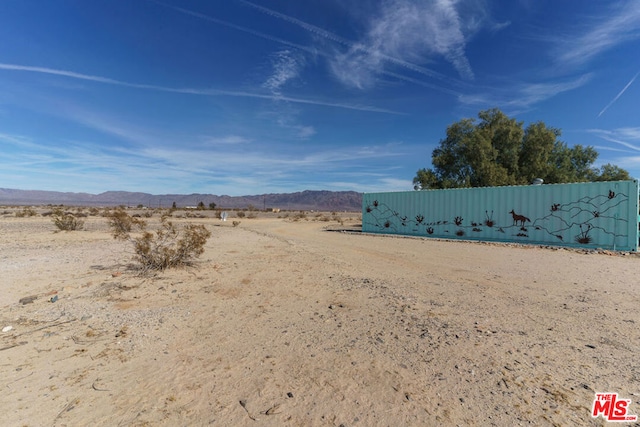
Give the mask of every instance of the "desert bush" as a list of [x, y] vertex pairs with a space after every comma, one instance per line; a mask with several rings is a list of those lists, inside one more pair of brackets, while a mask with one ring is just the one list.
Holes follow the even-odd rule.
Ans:
[[[131, 242], [134, 248], [134, 258], [140, 265], [143, 271], [158, 270], [189, 265], [204, 252], [204, 246], [211, 234], [204, 225], [198, 225], [190, 224], [185, 226], [180, 230], [174, 223], [169, 220], [170, 215], [163, 215], [160, 220], [160, 227], [154, 232], [147, 231], [146, 224], [143, 220], [132, 217], [122, 210], [113, 213], [109, 219], [109, 224], [114, 238]], [[135, 237], [130, 234], [135, 230], [141, 234]]]
[[232, 223], [233, 227], [236, 227], [242, 222], [238, 221], [233, 221]]
[[81, 230], [84, 225], [84, 221], [78, 219], [75, 215], [70, 212], [65, 212], [62, 208], [57, 208], [52, 211], [52, 217], [54, 224], [59, 230], [64, 231], [70, 231]]
[[35, 216], [38, 214], [37, 213], [33, 208], [29, 207], [25, 207], [20, 211], [15, 212], [15, 216], [18, 217], [30, 217]]
[[133, 217], [125, 212], [121, 207], [111, 212], [104, 214], [107, 218], [109, 227], [111, 230], [114, 238], [119, 239], [126, 240], [134, 228], [144, 229], [146, 226], [146, 222], [141, 219]]
[[248, 215], [247, 213], [247, 218], [249, 219], [253, 219], [257, 218], [257, 215], [255, 211], [251, 211], [251, 213], [250, 211]]
[[340, 225], [344, 225], [344, 220], [339, 216], [337, 212], [332, 212], [332, 215], [331, 220], [338, 222]]
[[300, 212], [296, 214], [292, 217], [292, 221], [298, 221], [302, 219], [307, 219], [307, 216], [305, 212], [304, 211], [300, 211]]
[[245, 217], [245, 213], [244, 211], [241, 211], [237, 212], [236, 216], [239, 218], [243, 218]]

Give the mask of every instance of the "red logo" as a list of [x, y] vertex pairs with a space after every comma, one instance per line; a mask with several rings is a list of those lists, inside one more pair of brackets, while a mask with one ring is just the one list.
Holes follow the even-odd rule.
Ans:
[[596, 393], [592, 409], [592, 417], [595, 418], [602, 414], [604, 419], [610, 422], [620, 422], [637, 421], [637, 415], [628, 415], [629, 406], [632, 402], [631, 399], [618, 399], [618, 393], [605, 392], [607, 393]]

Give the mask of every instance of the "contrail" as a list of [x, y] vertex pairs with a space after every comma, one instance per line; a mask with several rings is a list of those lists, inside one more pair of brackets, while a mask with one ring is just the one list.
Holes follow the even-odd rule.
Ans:
[[640, 74], [640, 70], [627, 84], [617, 95], [612, 101], [603, 108], [600, 112], [597, 117], [599, 118], [604, 112], [616, 102], [631, 85]]
[[318, 35], [348, 47], [352, 47], [355, 43], [323, 29], [295, 18], [253, 3], [245, 0], [235, 0], [245, 5], [249, 6], [269, 15], [289, 22], [299, 26], [310, 32]]
[[173, 93], [187, 94], [203, 96], [227, 96], [275, 100], [286, 101], [296, 103], [330, 107], [387, 114], [404, 115], [405, 113], [395, 111], [366, 105], [348, 104], [284, 96], [237, 91], [210, 89], [178, 88], [174, 88], [144, 84], [132, 83], [100, 76], [90, 75], [64, 70], [60, 70], [43, 67], [28, 66], [12, 64], [0, 63], [0, 70], [22, 71], [54, 75], [95, 82], [139, 89]]
[[172, 9], [178, 12], [224, 26], [240, 31], [257, 36], [258, 37], [293, 47], [310, 53], [314, 55], [319, 53], [315, 49], [272, 36], [268, 34], [222, 20], [197, 12], [164, 3], [157, 0], [148, 0], [164, 7]]

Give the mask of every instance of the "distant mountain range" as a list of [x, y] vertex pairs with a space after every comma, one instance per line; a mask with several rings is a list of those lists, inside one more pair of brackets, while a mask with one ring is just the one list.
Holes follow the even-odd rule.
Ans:
[[350, 191], [335, 192], [331, 191], [305, 191], [293, 193], [255, 195], [247, 196], [235, 196], [204, 194], [192, 194], [188, 195], [174, 194], [155, 195], [137, 192], [111, 191], [98, 194], [46, 191], [9, 189], [0, 188], [0, 205], [37, 205], [58, 204], [80, 206], [114, 206], [118, 205], [156, 207], [170, 208], [175, 201], [177, 207], [197, 206], [202, 201], [207, 208], [212, 201], [218, 208], [246, 208], [252, 206], [258, 209], [271, 208], [278, 208], [284, 210], [360, 211], [362, 207], [362, 193]]

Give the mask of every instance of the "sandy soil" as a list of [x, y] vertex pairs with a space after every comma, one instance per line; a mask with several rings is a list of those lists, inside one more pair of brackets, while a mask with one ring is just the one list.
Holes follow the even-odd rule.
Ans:
[[[213, 233], [197, 266], [144, 277], [129, 268], [132, 252], [126, 242], [112, 240], [103, 217], [87, 217], [84, 231], [55, 233], [51, 219], [39, 216], [24, 219], [5, 214], [0, 220], [0, 328], [13, 327], [0, 335], [0, 373], [2, 380], [0, 424], [8, 426], [200, 426], [415, 426], [419, 425], [502, 426], [604, 426], [603, 419], [589, 416], [595, 391], [610, 391], [632, 400], [630, 414], [640, 414], [640, 289], [637, 278], [640, 260], [635, 254], [611, 254], [559, 249], [376, 236], [325, 230], [327, 226], [340, 228], [336, 223], [272, 218], [244, 219], [237, 228], [214, 219], [190, 219], [206, 225]], [[38, 296], [31, 304], [18, 302], [28, 296]]]

